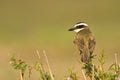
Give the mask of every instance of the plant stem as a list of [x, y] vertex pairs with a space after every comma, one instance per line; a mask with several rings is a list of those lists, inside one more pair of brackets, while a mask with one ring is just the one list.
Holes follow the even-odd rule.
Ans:
[[93, 63], [92, 70], [92, 80], [94, 80], [94, 65]]
[[88, 80], [87, 79], [83, 70], [82, 71], [82, 75], [83, 73], [84, 80]]
[[23, 78], [22, 71], [23, 70], [19, 70], [20, 76], [20, 80], [25, 80]]
[[54, 79], [51, 68], [50, 67], [47, 56], [45, 50], [43, 51], [46, 61], [50, 74], [52, 80], [54, 80]]

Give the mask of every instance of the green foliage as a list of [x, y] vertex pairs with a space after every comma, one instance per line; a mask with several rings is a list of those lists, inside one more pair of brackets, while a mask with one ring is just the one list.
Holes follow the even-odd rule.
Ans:
[[[88, 63], [83, 63], [82, 69], [83, 71], [83, 75], [85, 79], [86, 80], [90, 80], [88, 79], [93, 80], [119, 80], [120, 74], [120, 66], [117, 62], [117, 54], [115, 57], [115, 62], [112, 64], [110, 66], [108, 70], [105, 70], [104, 66], [105, 62], [104, 58], [105, 54], [104, 56], [104, 52], [103, 50], [98, 59], [99, 63], [99, 65], [97, 65], [93, 64], [93, 58], [94, 60], [96, 56], [95, 55], [91, 55], [90, 60], [90, 62]], [[31, 73], [31, 69], [34, 69], [39, 72], [40, 78], [39, 76], [40, 80], [54, 80], [54, 78], [52, 78], [49, 72], [45, 72], [44, 68], [41, 62], [36, 62], [34, 66], [33, 67], [28, 65], [29, 64], [26, 64], [23, 60], [19, 59], [16, 59], [15, 56], [12, 56], [10, 60], [10, 63], [15, 70], [18, 70], [22, 73], [19, 73], [23, 76], [22, 77], [20, 80], [24, 80], [24, 75], [27, 68], [29, 69], [29, 76]], [[76, 72], [73, 71], [73, 69], [69, 69], [68, 74], [65, 78], [64, 80], [80, 80]], [[81, 80], [83, 80], [82, 78]]]
[[[83, 65], [82, 69], [83, 67], [85, 74], [85, 75], [91, 79], [92, 80], [118, 80], [118, 78], [120, 74], [120, 66], [116, 63], [111, 65], [107, 71], [104, 70], [104, 66], [105, 62], [104, 57], [104, 51], [102, 51], [102, 52], [98, 59], [99, 63], [99, 66], [97, 67], [91, 62], [84, 64]], [[89, 58], [92, 59], [96, 56]]]
[[27, 68], [28, 68], [29, 72], [28, 75], [29, 73], [29, 79], [30, 77], [32, 68], [33, 69], [34, 69], [39, 72], [40, 76], [40, 80], [52, 80], [50, 74], [47, 72], [45, 72], [42, 66], [42, 63], [37, 62], [34, 66], [35, 67], [30, 66], [24, 62], [24, 61], [20, 59], [16, 59], [15, 56], [12, 56], [10, 60], [10, 63], [14, 69], [20, 71], [20, 80], [24, 80], [24, 75]]
[[12, 65], [15, 70], [20, 70], [21, 72], [22, 77], [23, 77], [27, 67], [27, 64], [23, 61], [19, 59], [18, 61], [15, 57], [16, 56], [12, 56], [10, 60], [10, 64]]
[[66, 76], [64, 80], [79, 80], [79, 78], [76, 72], [75, 72], [71, 69], [69, 69], [68, 72], [68, 76]]
[[38, 62], [37, 62], [34, 67], [34, 69], [40, 73], [40, 80], [52, 80], [50, 74], [47, 72], [45, 72], [42, 66], [42, 64], [41, 64]]

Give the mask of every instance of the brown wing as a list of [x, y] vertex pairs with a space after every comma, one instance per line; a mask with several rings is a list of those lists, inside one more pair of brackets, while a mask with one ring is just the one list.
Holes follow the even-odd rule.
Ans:
[[94, 50], [96, 43], [94, 35], [93, 35], [90, 37], [88, 43], [89, 41], [88, 46], [90, 54], [92, 54]]
[[83, 53], [84, 45], [85, 47], [84, 39], [80, 37], [78, 39], [78, 36], [75, 36], [74, 43], [77, 47], [80, 52], [81, 55]]

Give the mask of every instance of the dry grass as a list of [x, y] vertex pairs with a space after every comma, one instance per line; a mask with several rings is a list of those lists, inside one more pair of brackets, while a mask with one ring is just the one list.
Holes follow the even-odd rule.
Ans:
[[[93, 63], [92, 61], [97, 59], [94, 58], [97, 56], [92, 55], [91, 58], [91, 62], [87, 63], [82, 63], [82, 67], [81, 70], [82, 68], [83, 79], [80, 79], [78, 74], [76, 72], [75, 73], [73, 69], [71, 69], [68, 71], [68, 75], [64, 77], [64, 80], [120, 80], [120, 65], [118, 63], [117, 58], [117, 54], [115, 54], [115, 62], [112, 64], [111, 65], [108, 70], [105, 70], [104, 66], [105, 62], [104, 57], [104, 52], [103, 50], [98, 59], [99, 62], [99, 65], [98, 66]], [[51, 69], [50, 66], [48, 59], [48, 58], [45, 51], [43, 51], [43, 54], [45, 59], [46, 65], [47, 63], [48, 72], [45, 71], [44, 67], [45, 66], [41, 64], [44, 62], [41, 62], [41, 60], [40, 55], [38, 50], [36, 50], [37, 56], [38, 54], [39, 61], [33, 66], [28, 65], [26, 62], [20, 59], [16, 59], [15, 56], [12, 56], [11, 60], [10, 58], [10, 63], [13, 67], [14, 69], [19, 71], [20, 76], [20, 80], [26, 80], [24, 76], [25, 75], [25, 71], [28, 70], [28, 74], [29, 74], [28, 78], [30, 78], [31, 74], [33, 69], [39, 72], [40, 76], [39, 75], [39, 80], [54, 80], [54, 77]]]

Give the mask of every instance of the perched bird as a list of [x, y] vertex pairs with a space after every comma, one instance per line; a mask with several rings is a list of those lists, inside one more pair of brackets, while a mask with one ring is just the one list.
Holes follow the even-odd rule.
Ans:
[[77, 47], [80, 53], [81, 57], [81, 61], [84, 63], [89, 63], [91, 61], [90, 58], [91, 57], [95, 47], [96, 43], [94, 35], [91, 31], [88, 26], [89, 25], [84, 22], [80, 22], [75, 25], [73, 26], [75, 27], [70, 28], [69, 31], [75, 31], [76, 33], [74, 41], [74, 43]]

